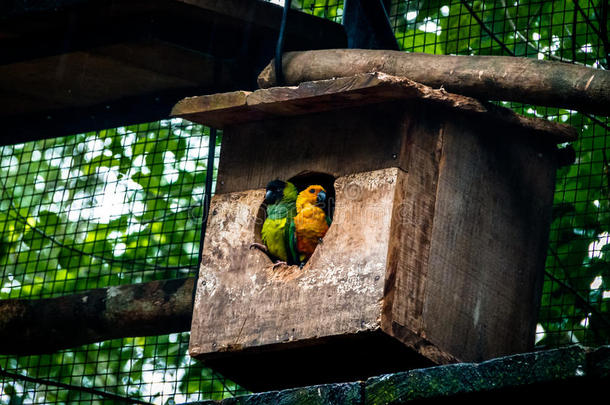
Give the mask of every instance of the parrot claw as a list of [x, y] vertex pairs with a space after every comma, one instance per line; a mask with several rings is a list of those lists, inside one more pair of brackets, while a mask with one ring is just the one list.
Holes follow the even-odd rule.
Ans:
[[321, 238], [318, 239], [318, 244], [323, 244], [323, 239]]
[[287, 265], [287, 262], [283, 261], [277, 261], [279, 262], [275, 262], [272, 267], [272, 270], [275, 270], [277, 266]]
[[249, 246], [249, 250], [250, 249], [256, 248], [266, 253], [268, 253], [268, 250], [266, 246], [262, 244], [258, 243], [253, 243]]

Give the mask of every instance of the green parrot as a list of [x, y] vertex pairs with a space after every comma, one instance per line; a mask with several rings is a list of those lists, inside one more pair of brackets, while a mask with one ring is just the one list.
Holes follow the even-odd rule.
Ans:
[[296, 201], [298, 194], [298, 190], [292, 183], [279, 180], [272, 181], [267, 184], [265, 198], [264, 202], [267, 206], [266, 210], [267, 216], [262, 226], [261, 235], [264, 246], [257, 244], [252, 244], [251, 247], [256, 247], [266, 252], [273, 258], [279, 259], [280, 263], [294, 264], [298, 263], [298, 256], [296, 248], [296, 244], [294, 220], [296, 213]]

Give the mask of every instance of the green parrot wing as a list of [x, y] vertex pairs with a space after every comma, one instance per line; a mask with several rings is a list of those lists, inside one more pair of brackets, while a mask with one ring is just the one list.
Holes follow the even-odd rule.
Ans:
[[285, 218], [276, 219], [272, 219], [268, 217], [263, 224], [261, 235], [262, 242], [266, 245], [270, 254], [275, 257], [283, 261], [287, 261], [287, 254], [285, 238], [286, 220]]
[[297, 245], [295, 223], [293, 217], [289, 216], [286, 221], [285, 234], [286, 248], [288, 259], [288, 264], [299, 264], [299, 257], [297, 249]]

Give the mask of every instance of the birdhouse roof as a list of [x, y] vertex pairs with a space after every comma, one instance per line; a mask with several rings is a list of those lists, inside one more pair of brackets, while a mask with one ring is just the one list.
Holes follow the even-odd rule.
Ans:
[[377, 72], [317, 81], [303, 82], [297, 86], [279, 87], [257, 90], [253, 92], [239, 91], [185, 98], [176, 104], [172, 110], [171, 115], [218, 128], [223, 128], [248, 122], [284, 117], [295, 116], [379, 103], [404, 100], [417, 100], [485, 120], [495, 121], [507, 126], [536, 135], [549, 142], [560, 143], [576, 139], [577, 131], [571, 126], [536, 118], [522, 116], [507, 108], [501, 107], [469, 97], [447, 92], [443, 88], [435, 89], [413, 81], [405, 77], [399, 77]]

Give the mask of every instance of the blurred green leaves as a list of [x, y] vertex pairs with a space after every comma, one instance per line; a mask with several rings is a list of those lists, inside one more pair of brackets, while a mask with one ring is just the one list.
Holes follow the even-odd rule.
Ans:
[[[187, 275], [197, 267], [197, 249], [202, 216], [203, 185], [207, 171], [206, 161], [208, 133], [203, 127], [177, 121], [163, 121], [17, 145], [2, 147], [1, 154], [0, 179], [3, 193], [0, 202], [0, 264], [3, 268], [0, 298], [16, 297], [37, 298], [73, 292], [75, 288], [90, 288], [108, 285], [109, 280], [127, 283]], [[87, 283], [70, 283], [70, 290], [62, 281], [75, 274], [80, 278], [87, 277]], [[55, 283], [37, 283], [40, 277]], [[6, 285], [21, 285], [21, 290]], [[23, 288], [32, 286], [25, 295]]]
[[[117, 128], [0, 148], [0, 299], [50, 297], [100, 287], [193, 275], [197, 269], [208, 151], [209, 129], [179, 120], [165, 121]], [[122, 339], [104, 342], [42, 356], [0, 356], [0, 367], [9, 370], [19, 370], [31, 377], [51, 380], [73, 385], [100, 389], [128, 397], [145, 397], [157, 402], [177, 395], [181, 402], [201, 399], [201, 384], [208, 384], [206, 396], [221, 398], [230, 394], [223, 378], [200, 366], [190, 369], [194, 362], [187, 355], [188, 333], [156, 337]], [[32, 401], [34, 396], [47, 402], [68, 403], [81, 400], [104, 400], [93, 395], [65, 389], [48, 389], [41, 395], [36, 384], [16, 381], [1, 384], [0, 403]], [[168, 381], [174, 381], [172, 389], [168, 391]], [[219, 135], [216, 150], [218, 154], [221, 140]]]

